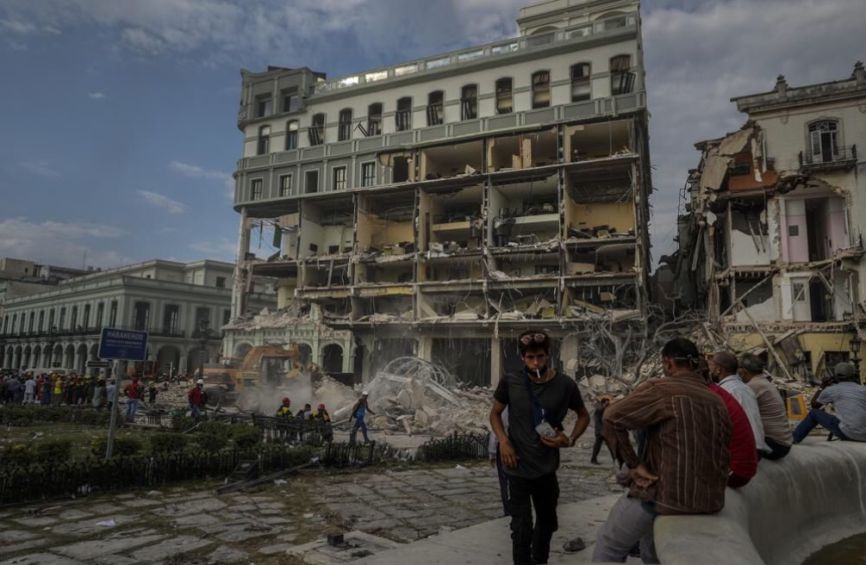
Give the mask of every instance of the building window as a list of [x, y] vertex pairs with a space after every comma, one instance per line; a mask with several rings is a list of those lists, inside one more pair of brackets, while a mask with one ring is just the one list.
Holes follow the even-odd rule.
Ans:
[[279, 176], [279, 193], [280, 197], [286, 197], [291, 195], [293, 180], [293, 174], [287, 174]]
[[251, 200], [261, 200], [263, 195], [263, 179], [251, 179]]
[[550, 88], [550, 75], [549, 71], [538, 71], [532, 75], [532, 109], [549, 107], [551, 99]]
[[812, 162], [831, 162], [839, 155], [838, 136], [838, 123], [834, 120], [823, 120], [809, 125], [810, 142], [812, 158]]
[[295, 120], [291, 120], [286, 123], [285, 146], [285, 150], [290, 150], [297, 149], [298, 145], [298, 135], [299, 123]]
[[501, 78], [495, 82], [496, 110], [496, 114], [507, 114], [513, 111], [512, 78]]
[[440, 90], [432, 92], [428, 95], [427, 118], [427, 125], [430, 126], [440, 125], [444, 123], [444, 92]]
[[351, 139], [352, 127], [352, 109], [342, 109], [339, 114], [338, 141], [343, 141]]
[[210, 308], [206, 307], [197, 307], [195, 311], [195, 329], [201, 329], [203, 325], [210, 326]]
[[374, 186], [375, 184], [376, 166], [375, 162], [362, 163], [361, 168], [362, 175], [361, 182], [361, 187], [367, 187]]
[[45, 312], [43, 309], [39, 314], [39, 320], [37, 329], [41, 332], [45, 330], [44, 326], [45, 316]]
[[347, 188], [346, 173], [346, 166], [336, 167], [333, 170], [333, 190], [337, 191], [341, 190], [345, 190]]
[[271, 129], [270, 126], [265, 125], [260, 127], [259, 130], [257, 148], [257, 155], [263, 155], [269, 153], [270, 141], [270, 133]]
[[[53, 330], [55, 327], [55, 310], [51, 309], [49, 312], [48, 327], [49, 331]], [[13, 330], [14, 328], [14, 321], [13, 323]]]
[[224, 326], [228, 324], [230, 320], [231, 315], [231, 311], [228, 309], [224, 309], [223, 312], [223, 318], [222, 325]]
[[[66, 329], [65, 323], [66, 319], [66, 308], [61, 306], [60, 311], [58, 325], [59, 329]], [[23, 319], [22, 317], [22, 321], [23, 323]]]
[[471, 84], [463, 87], [461, 91], [461, 120], [470, 120], [478, 118], [478, 100], [477, 102], [478, 89], [476, 84]]
[[283, 112], [294, 112], [300, 110], [300, 98], [297, 93], [297, 88], [292, 87], [283, 91]]
[[619, 55], [610, 59], [611, 87], [612, 95], [619, 95], [631, 93], [634, 87], [635, 74], [630, 72], [631, 66], [631, 55]]
[[226, 288], [226, 277], [217, 276], [215, 282], [216, 288], [220, 288], [222, 289]]
[[90, 318], [91, 308], [90, 304], [85, 305], [83, 310], [82, 325], [85, 328], [89, 328], [90, 322]]
[[110, 305], [109, 322], [109, 327], [113, 327], [116, 325], [118, 310], [118, 301], [112, 301]]
[[319, 174], [318, 170], [313, 170], [305, 172], [305, 193], [309, 194], [318, 192]]
[[8, 331], [9, 317], [7, 314], [4, 318], [3, 327], [3, 334], [7, 334]]
[[382, 134], [382, 119], [383, 105], [380, 103], [373, 103], [368, 106], [368, 136], [378, 136]]
[[133, 329], [141, 331], [147, 330], [149, 325], [150, 303], [143, 301], [138, 301], [134, 303], [133, 316]]
[[579, 63], [571, 67], [571, 102], [587, 101], [591, 99], [591, 63]]
[[397, 100], [397, 111], [395, 117], [396, 131], [409, 131], [412, 127], [412, 101], [411, 97], [404, 97]]
[[103, 324], [104, 310], [104, 303], [101, 302], [97, 304], [96, 316], [95, 321], [95, 327], [101, 328]]
[[272, 99], [270, 95], [265, 96], [260, 96], [256, 98], [256, 117], [264, 117], [269, 116], [272, 112]]
[[308, 132], [309, 142], [311, 146], [315, 146], [323, 144], [325, 139], [325, 113], [318, 113], [313, 116], [311, 126]]
[[70, 323], [70, 328], [74, 330], [77, 326], [78, 318], [78, 308], [77, 306], [73, 306], [71, 310]]
[[179, 306], [174, 304], [168, 304], [164, 306], [163, 326], [162, 328], [164, 333], [171, 335], [176, 333], [179, 327]]
[[28, 329], [28, 333], [32, 333], [34, 331], [35, 323], [35, 312], [31, 311], [29, 314]]

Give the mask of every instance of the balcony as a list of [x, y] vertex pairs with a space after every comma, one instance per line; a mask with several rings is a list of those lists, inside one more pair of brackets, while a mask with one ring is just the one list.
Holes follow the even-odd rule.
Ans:
[[815, 154], [801, 151], [799, 154], [799, 164], [802, 172], [825, 172], [839, 170], [848, 170], [854, 168], [857, 163], [857, 148], [855, 144], [849, 147], [838, 147], [835, 152], [825, 151], [819, 154]]

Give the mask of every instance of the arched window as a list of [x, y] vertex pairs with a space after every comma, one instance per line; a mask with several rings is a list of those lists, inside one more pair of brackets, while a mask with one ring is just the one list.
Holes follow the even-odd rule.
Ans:
[[297, 120], [289, 120], [286, 125], [286, 129], [285, 150], [290, 150], [297, 149], [298, 145], [298, 136], [299, 124]]
[[257, 155], [263, 155], [269, 153], [270, 137], [271, 128], [267, 124], [259, 128], [258, 142], [257, 147]]
[[571, 67], [571, 102], [587, 101], [591, 99], [591, 63], [578, 63]]
[[501, 78], [495, 82], [496, 96], [496, 114], [507, 114], [513, 111], [512, 78]]
[[828, 119], [810, 123], [809, 128], [811, 162], [831, 162], [839, 156], [838, 133], [838, 121]]
[[338, 137], [338, 141], [343, 141], [351, 139], [352, 127], [352, 120], [353, 112], [351, 108], [340, 110], [339, 116]]
[[551, 96], [550, 91], [550, 72], [545, 70], [533, 73], [532, 78], [532, 109], [550, 107]]
[[613, 96], [631, 93], [633, 90], [635, 78], [635, 74], [630, 71], [631, 67], [631, 55], [618, 55], [610, 59], [611, 91]]
[[478, 89], [477, 84], [470, 84], [461, 88], [461, 120], [470, 120], [478, 118]]
[[444, 123], [444, 94], [442, 90], [430, 92], [428, 96], [427, 119], [427, 126], [433, 126]]
[[403, 97], [397, 100], [397, 111], [395, 115], [396, 129], [398, 131], [409, 131], [412, 127], [412, 97]]
[[368, 106], [368, 113], [367, 136], [377, 136], [382, 134], [382, 119], [383, 105], [380, 103], [373, 103]]
[[309, 142], [311, 146], [315, 146], [323, 144], [325, 140], [325, 113], [316, 113], [312, 118], [311, 126], [308, 131]]

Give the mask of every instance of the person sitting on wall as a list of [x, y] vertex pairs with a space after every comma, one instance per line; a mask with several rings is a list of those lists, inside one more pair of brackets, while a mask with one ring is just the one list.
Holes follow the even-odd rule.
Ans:
[[743, 354], [740, 359], [740, 374], [743, 380], [755, 393], [765, 434], [765, 442], [771, 451], [763, 453], [763, 457], [770, 460], [777, 460], [786, 456], [790, 451], [792, 443], [792, 436], [784, 400], [778, 390], [769, 380], [762, 360], [754, 354]]
[[709, 362], [710, 375], [715, 382], [738, 401], [745, 412], [751, 425], [759, 458], [772, 451], [766, 443], [762, 420], [756, 396], [753, 390], [745, 384], [739, 375], [739, 362], [733, 354], [727, 351], [716, 353]]
[[[843, 441], [853, 441], [866, 442], [866, 387], [862, 386], [853, 363], [841, 362], [834, 367], [834, 381], [826, 381], [813, 399], [811, 409], [805, 419], [801, 421], [793, 433], [794, 444], [800, 443], [819, 424]], [[832, 405], [835, 414], [829, 414], [822, 409], [828, 405]]]

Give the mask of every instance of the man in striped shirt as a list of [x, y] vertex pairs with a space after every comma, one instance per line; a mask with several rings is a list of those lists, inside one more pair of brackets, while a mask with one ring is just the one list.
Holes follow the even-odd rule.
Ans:
[[[725, 405], [719, 397], [708, 389], [702, 377], [696, 371], [701, 357], [695, 344], [684, 338], [675, 338], [667, 343], [662, 350], [662, 362], [666, 378], [651, 380], [641, 385], [625, 398], [609, 407], [604, 416], [604, 436], [616, 457], [628, 467], [629, 491], [612, 509], [607, 521], [599, 531], [592, 561], [624, 562], [633, 546], [640, 541], [641, 559], [646, 563], [657, 563], [653, 541], [653, 521], [657, 515], [715, 513], [722, 509], [729, 472], [729, 444], [732, 424]], [[646, 452], [644, 457], [638, 457], [629, 439], [630, 430], [646, 430]]]

